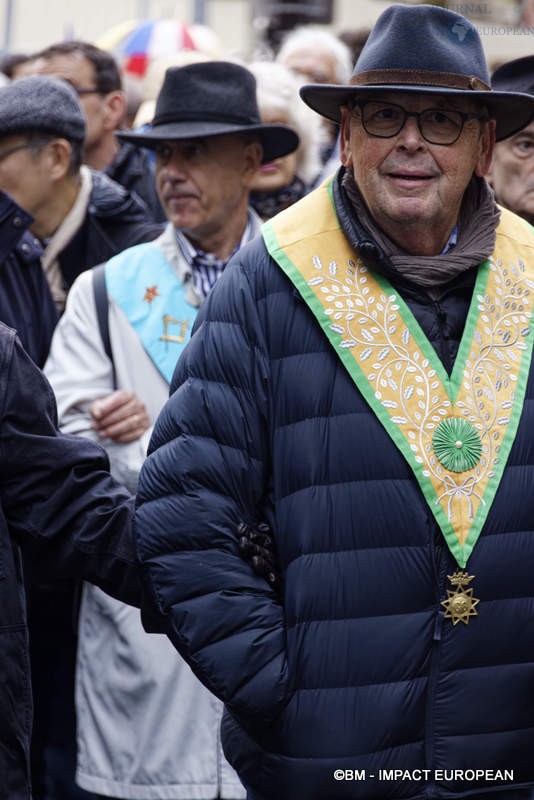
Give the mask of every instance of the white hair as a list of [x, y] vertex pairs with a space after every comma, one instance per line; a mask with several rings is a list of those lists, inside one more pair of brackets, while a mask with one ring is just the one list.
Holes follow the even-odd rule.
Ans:
[[325, 51], [331, 54], [335, 62], [335, 82], [341, 84], [346, 84], [351, 76], [353, 67], [351, 50], [331, 32], [323, 28], [312, 26], [302, 26], [291, 31], [285, 38], [276, 57], [277, 62], [284, 64], [287, 58], [296, 51], [307, 50], [313, 53], [320, 51]]
[[258, 104], [261, 117], [265, 114], [275, 115], [280, 113], [281, 121], [287, 119], [287, 124], [296, 131], [300, 139], [300, 145], [297, 151], [297, 174], [308, 186], [316, 178], [321, 168], [320, 153], [321, 129], [321, 119], [301, 99], [298, 92], [299, 83], [289, 69], [278, 63], [259, 61], [248, 64], [248, 68], [256, 78]]

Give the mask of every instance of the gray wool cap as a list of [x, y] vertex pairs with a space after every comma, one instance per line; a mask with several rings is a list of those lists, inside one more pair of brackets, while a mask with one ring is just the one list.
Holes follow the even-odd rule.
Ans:
[[5, 136], [24, 131], [42, 131], [72, 140], [84, 140], [86, 132], [85, 117], [75, 90], [65, 81], [50, 76], [32, 76], [16, 80], [4, 87], [0, 87], [0, 136]]

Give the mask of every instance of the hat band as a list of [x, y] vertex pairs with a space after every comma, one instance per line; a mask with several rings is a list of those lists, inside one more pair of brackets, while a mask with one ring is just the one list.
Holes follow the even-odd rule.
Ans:
[[435, 72], [411, 70], [371, 70], [354, 75], [350, 80], [350, 84], [356, 86], [385, 85], [405, 85], [434, 86], [442, 88], [465, 90], [491, 91], [491, 87], [479, 78], [455, 73]]
[[225, 115], [219, 112], [210, 112], [204, 109], [200, 113], [198, 110], [192, 111], [177, 111], [175, 108], [172, 112], [156, 115], [151, 125], [155, 126], [167, 123], [198, 122], [214, 122], [224, 124], [231, 124], [241, 126], [250, 126], [260, 124], [260, 119], [254, 119], [230, 115]]

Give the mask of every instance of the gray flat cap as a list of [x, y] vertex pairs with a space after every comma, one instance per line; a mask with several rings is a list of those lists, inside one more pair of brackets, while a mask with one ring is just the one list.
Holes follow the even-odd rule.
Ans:
[[0, 88], [0, 136], [5, 136], [24, 131], [42, 131], [72, 140], [84, 140], [86, 131], [85, 116], [75, 91], [67, 82], [48, 76], [32, 76], [13, 81], [9, 85]]

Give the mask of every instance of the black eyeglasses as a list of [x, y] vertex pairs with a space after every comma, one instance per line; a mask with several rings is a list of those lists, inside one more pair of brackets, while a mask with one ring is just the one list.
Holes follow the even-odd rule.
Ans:
[[452, 145], [457, 141], [466, 122], [473, 119], [482, 120], [488, 118], [483, 114], [466, 113], [450, 109], [429, 108], [419, 112], [408, 111], [398, 104], [364, 100], [354, 102], [351, 112], [356, 106], [360, 112], [359, 117], [366, 132], [371, 136], [382, 138], [391, 138], [399, 134], [405, 124], [408, 117], [412, 116], [416, 118], [419, 130], [423, 139], [429, 143], [439, 145]]
[[78, 96], [93, 94], [107, 94], [97, 87], [91, 88], [90, 87], [84, 88], [80, 88], [73, 85], [73, 88]]
[[36, 140], [24, 142], [4, 149], [0, 148], [0, 161], [15, 153], [24, 149], [33, 149], [37, 150], [47, 144], [52, 139], [36, 139]]

